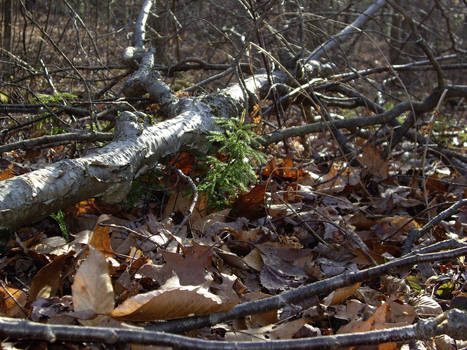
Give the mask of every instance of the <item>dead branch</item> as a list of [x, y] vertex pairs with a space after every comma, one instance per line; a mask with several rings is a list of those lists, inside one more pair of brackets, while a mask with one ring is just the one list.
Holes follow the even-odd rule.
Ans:
[[[338, 128], [345, 128], [350, 130], [367, 126], [379, 124], [390, 124], [394, 119], [412, 108], [417, 112], [421, 113], [430, 111], [434, 108], [441, 95], [442, 91], [435, 89], [430, 95], [421, 102], [411, 102], [406, 101], [399, 104], [388, 111], [369, 117], [355, 118], [343, 120], [337, 120], [326, 123], [320, 122], [301, 126], [286, 128], [268, 135], [264, 137], [265, 140], [263, 144], [268, 145], [289, 137], [300, 136], [310, 133], [328, 130], [328, 125]], [[454, 86], [447, 86], [447, 97], [467, 97], [467, 86], [460, 85]], [[408, 130], [404, 127], [397, 129], [395, 135], [392, 140], [392, 147], [399, 142]]]
[[440, 222], [446, 218], [454, 214], [457, 210], [459, 208], [467, 204], [467, 199], [464, 199], [457, 202], [436, 216], [421, 228], [419, 229], [411, 229], [407, 238], [402, 248], [402, 255], [408, 254], [414, 242], [419, 239], [427, 232]]
[[314, 50], [306, 59], [306, 61], [319, 59], [323, 54], [327, 52], [340, 43], [349, 36], [354, 33], [359, 32], [362, 27], [373, 14], [386, 4], [386, 0], [379, 0], [375, 2], [365, 11], [353, 22], [349, 25], [345, 27], [342, 31], [337, 34], [333, 36]]
[[73, 342], [96, 342], [110, 344], [124, 343], [129, 344], [139, 344], [171, 346], [177, 349], [235, 349], [239, 350], [260, 349], [333, 349], [350, 346], [383, 344], [389, 342], [406, 342], [410, 340], [426, 340], [439, 335], [445, 334], [454, 339], [462, 340], [466, 339], [467, 325], [467, 313], [457, 309], [452, 309], [434, 318], [427, 320], [419, 320], [415, 325], [363, 332], [287, 340], [276, 340], [257, 342], [231, 342], [202, 340], [163, 332], [157, 332], [139, 329], [106, 328], [102, 327], [85, 327], [61, 325], [45, 324], [10, 318], [0, 317], [0, 335], [9, 338], [19, 338], [23, 340], [41, 340], [53, 343], [62, 341]]
[[59, 144], [68, 143], [72, 141], [84, 142], [111, 141], [113, 138], [112, 134], [108, 133], [96, 132], [78, 132], [74, 133], [67, 133], [55, 135], [47, 135], [31, 139], [20, 141], [13, 143], [2, 145], [0, 145], [0, 153], [4, 152], [8, 152], [17, 149], [30, 149], [39, 146], [43, 146], [51, 144]]
[[312, 296], [326, 294], [339, 288], [380, 276], [386, 273], [396, 271], [402, 267], [427, 262], [438, 261], [453, 258], [467, 254], [467, 244], [462, 247], [446, 251], [434, 253], [420, 254], [412, 256], [407, 256], [384, 264], [359, 271], [346, 273], [309, 284], [305, 286], [294, 289], [272, 297], [242, 304], [235, 306], [231, 311], [212, 314], [207, 316], [200, 316], [168, 321], [163, 323], [148, 326], [146, 328], [151, 330], [177, 333], [214, 325], [218, 323], [247, 316], [252, 314], [275, 310], [295, 302], [309, 298]]

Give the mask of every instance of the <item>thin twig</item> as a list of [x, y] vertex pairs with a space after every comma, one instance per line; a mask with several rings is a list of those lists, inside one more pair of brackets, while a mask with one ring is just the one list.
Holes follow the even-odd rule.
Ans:
[[188, 210], [180, 224], [179, 224], [177, 228], [173, 233], [173, 235], [177, 235], [185, 224], [188, 221], [192, 214], [194, 210], [196, 204], [198, 200], [198, 190], [192, 179], [188, 176], [184, 174], [181, 170], [173, 166], [168, 166], [177, 173], [177, 175], [184, 179], [190, 186], [193, 192], [193, 196], [192, 201]]
[[0, 154], [4, 152], [8, 152], [17, 149], [29, 149], [34, 147], [52, 144], [56, 145], [62, 143], [62, 144], [72, 142], [70, 141], [87, 142], [110, 141], [113, 139], [113, 135], [111, 133], [93, 132], [78, 132], [74, 133], [69, 133], [54, 135], [48, 135], [26, 140], [16, 142], [8, 144], [0, 145]]
[[462, 199], [457, 202], [439, 214], [431, 220], [420, 229], [412, 228], [409, 232], [408, 236], [402, 248], [402, 255], [408, 254], [414, 242], [420, 238], [429, 230], [439, 223], [441, 221], [455, 213], [457, 209], [467, 204], [467, 199]]
[[443, 102], [446, 96], [447, 90], [445, 89], [441, 95], [437, 105], [432, 113], [431, 117], [428, 123], [428, 130], [425, 143], [424, 144], [423, 154], [421, 167], [422, 171], [422, 183], [424, 195], [425, 204], [428, 208], [429, 205], [428, 200], [428, 195], [426, 186], [425, 165], [428, 148], [431, 138], [434, 123], [436, 118], [440, 113], [440, 109]]

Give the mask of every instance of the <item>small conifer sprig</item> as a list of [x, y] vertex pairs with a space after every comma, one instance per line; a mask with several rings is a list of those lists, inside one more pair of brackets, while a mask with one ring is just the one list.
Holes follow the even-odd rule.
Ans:
[[215, 123], [221, 127], [223, 131], [211, 131], [208, 139], [211, 143], [222, 145], [217, 152], [227, 157], [224, 162], [217, 157], [212, 155], [207, 156], [205, 161], [208, 168], [207, 172], [204, 178], [198, 185], [198, 189], [202, 192], [207, 195], [210, 205], [219, 208], [227, 207], [240, 193], [249, 191], [249, 185], [256, 181], [256, 177], [255, 168], [266, 162], [266, 155], [259, 150], [261, 138], [252, 129], [256, 124], [245, 124], [245, 110], [240, 118], [215, 118]]

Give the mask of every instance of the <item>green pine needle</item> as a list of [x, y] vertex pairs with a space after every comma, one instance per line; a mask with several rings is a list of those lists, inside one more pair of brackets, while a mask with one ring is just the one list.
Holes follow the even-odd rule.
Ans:
[[215, 118], [215, 123], [223, 129], [223, 132], [216, 131], [212, 131], [207, 139], [212, 143], [219, 143], [221, 146], [218, 152], [228, 157], [225, 162], [211, 155], [205, 158], [205, 163], [208, 169], [204, 178], [198, 185], [198, 189], [207, 195], [210, 205], [219, 208], [224, 208], [229, 206], [239, 193], [243, 193], [249, 191], [249, 185], [256, 181], [256, 177], [255, 168], [266, 162], [266, 155], [255, 148], [260, 146], [261, 137], [251, 130], [256, 124], [244, 124], [245, 111], [240, 118]]

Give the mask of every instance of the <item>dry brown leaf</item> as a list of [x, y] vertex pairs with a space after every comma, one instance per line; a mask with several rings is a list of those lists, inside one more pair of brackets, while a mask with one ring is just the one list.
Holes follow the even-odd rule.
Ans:
[[412, 324], [417, 316], [417, 314], [414, 307], [410, 305], [401, 302], [397, 300], [389, 300], [390, 310], [390, 314], [389, 323], [399, 326], [403, 326], [407, 325]]
[[216, 248], [216, 254], [227, 264], [233, 267], [235, 267], [241, 269], [248, 269], [248, 265], [244, 262], [243, 258], [239, 257], [238, 255], [226, 250], [218, 248]]
[[212, 213], [203, 217], [198, 220], [190, 220], [192, 228], [198, 232], [202, 232], [205, 237], [209, 239], [218, 235], [223, 229], [227, 227], [233, 230], [239, 230], [243, 228], [243, 224], [230, 222], [226, 223], [231, 209], [224, 209], [224, 210]]
[[107, 314], [113, 310], [114, 306], [114, 294], [109, 271], [108, 265], [104, 256], [99, 250], [89, 245], [89, 255], [83, 262], [76, 273], [72, 287], [72, 291], [73, 307], [75, 312], [90, 311], [97, 315]]
[[23, 318], [27, 317], [21, 308], [25, 306], [27, 300], [26, 292], [25, 294], [22, 290], [12, 287], [3, 287], [3, 284], [0, 290], [0, 315], [11, 317], [19, 318]]
[[256, 248], [255, 248], [249, 252], [243, 259], [244, 262], [250, 267], [257, 271], [259, 271], [263, 268], [264, 264], [262, 259], [261, 256], [261, 252]]
[[232, 308], [239, 303], [240, 299], [235, 291], [234, 285], [237, 280], [237, 277], [233, 275], [229, 275], [224, 273], [219, 274], [222, 278], [222, 284], [211, 284], [210, 289], [213, 293], [221, 298], [225, 307], [228, 308]]
[[383, 302], [377, 309], [374, 314], [369, 317], [365, 320], [354, 320], [347, 324], [343, 326], [338, 330], [337, 334], [347, 333], [364, 332], [377, 329], [382, 329], [386, 328], [386, 321], [389, 316], [390, 308], [389, 304]]
[[249, 230], [233, 231], [229, 231], [236, 240], [243, 241], [257, 242], [261, 236], [264, 230], [260, 227], [257, 228]]
[[[162, 216], [163, 218], [167, 218], [171, 217], [173, 213], [178, 212], [183, 213], [187, 213], [191, 205], [193, 200], [192, 196], [188, 196], [181, 192], [174, 192], [169, 198]], [[202, 216], [200, 208], [200, 202], [198, 202], [193, 211], [190, 217], [190, 221], [196, 223], [202, 220]]]
[[192, 246], [186, 246], [182, 247], [183, 254], [185, 258], [185, 262], [188, 263], [197, 264], [208, 270], [212, 268], [212, 263], [213, 251], [212, 246], [208, 246], [199, 244], [194, 241]]
[[278, 339], [276, 340], [285, 339], [290, 339], [306, 324], [306, 320], [302, 318], [288, 322], [284, 323], [276, 327], [275, 326], [273, 330], [270, 334], [270, 339]]
[[363, 147], [361, 156], [358, 159], [362, 165], [366, 167], [369, 173], [382, 179], [386, 179], [388, 177], [389, 167], [388, 161], [384, 160], [381, 155], [382, 151], [378, 149], [372, 144], [369, 143]]
[[362, 282], [359, 282], [352, 285], [340, 288], [330, 293], [324, 300], [324, 304], [328, 306], [331, 305], [337, 305], [341, 303], [347, 299], [353, 296], [356, 290], [360, 287], [361, 283]]
[[[259, 327], [265, 326], [271, 324], [277, 323], [279, 319], [278, 318], [278, 311], [276, 309], [269, 311], [265, 312], [251, 315], [251, 324], [254, 328]], [[272, 296], [270, 295], [259, 291], [257, 292], [253, 292], [243, 295], [243, 299], [247, 301], [251, 301], [264, 299]]]
[[389, 238], [393, 241], [403, 241], [405, 240], [410, 229], [420, 229], [421, 227], [419, 223], [410, 217], [404, 216], [398, 216], [394, 217], [390, 217], [384, 218], [379, 220], [377, 224], [372, 227], [372, 230], [377, 234], [380, 239], [385, 240]]
[[[391, 301], [392, 302], [381, 304], [373, 314], [365, 319], [354, 320], [340, 328], [337, 333], [339, 334], [346, 333], [365, 332], [373, 330], [383, 329], [404, 326], [412, 323], [416, 316], [415, 310], [410, 306]], [[380, 349], [392, 349], [394, 348], [392, 343], [388, 343], [383, 345], [382, 344], [377, 347]]]
[[139, 294], [126, 300], [111, 312], [111, 316], [120, 320], [137, 321], [165, 320], [194, 315], [202, 315], [217, 312], [230, 310], [232, 306], [224, 302], [222, 298], [212, 293], [204, 286], [200, 286], [180, 285], [179, 281], [177, 276], [173, 276], [159, 289], [147, 293]]
[[166, 262], [165, 268], [170, 271], [173, 271], [178, 276], [179, 280], [182, 285], [196, 285], [205, 283], [208, 277], [207, 271], [211, 269], [211, 265], [213, 253], [212, 247], [194, 243], [193, 247], [183, 247], [183, 255], [166, 251], [161, 252]]
[[369, 216], [362, 212], [358, 212], [357, 214], [353, 214], [348, 222], [348, 223], [352, 225], [358, 230], [367, 230], [369, 229], [376, 224], [377, 224], [377, 220], [368, 218], [368, 217]]
[[460, 349], [459, 344], [459, 342], [453, 339], [447, 335], [440, 335], [434, 338], [435, 345], [434, 343], [436, 349], [439, 350], [456, 350]]
[[[304, 268], [294, 265], [283, 259], [281, 259], [280, 253], [284, 249], [269, 247], [262, 245], [260, 249], [261, 255], [264, 265], [260, 273], [260, 280], [263, 287], [267, 290], [273, 292], [280, 290], [284, 290], [297, 287], [303, 283], [308, 277], [305, 272]], [[300, 252], [296, 248], [295, 251]]]
[[[342, 192], [349, 183], [350, 179], [352, 179], [352, 182], [358, 182], [359, 178], [359, 174], [353, 170], [351, 170], [348, 168], [341, 172], [337, 165], [333, 163], [328, 172], [328, 173], [323, 176], [318, 176], [317, 180], [320, 184], [317, 188], [320, 190], [327, 190], [333, 193]], [[353, 178], [357, 175], [357, 180]]]
[[63, 255], [57, 256], [54, 260], [40, 269], [33, 278], [29, 292], [29, 296], [28, 301], [31, 302], [39, 298], [48, 298], [54, 296], [60, 287], [60, 283], [62, 278], [62, 271], [66, 264], [73, 255], [72, 253]]
[[263, 183], [255, 186], [246, 194], [240, 194], [236, 200], [233, 205], [233, 212], [238, 216], [245, 217], [251, 220], [259, 218], [265, 215], [264, 203], [264, 199], [267, 183]]
[[70, 313], [72, 314], [72, 297], [69, 295], [60, 298], [56, 297], [47, 299], [39, 298], [30, 304], [31, 311], [30, 314], [30, 320], [37, 322], [44, 322], [56, 324], [75, 324], [75, 319]]

